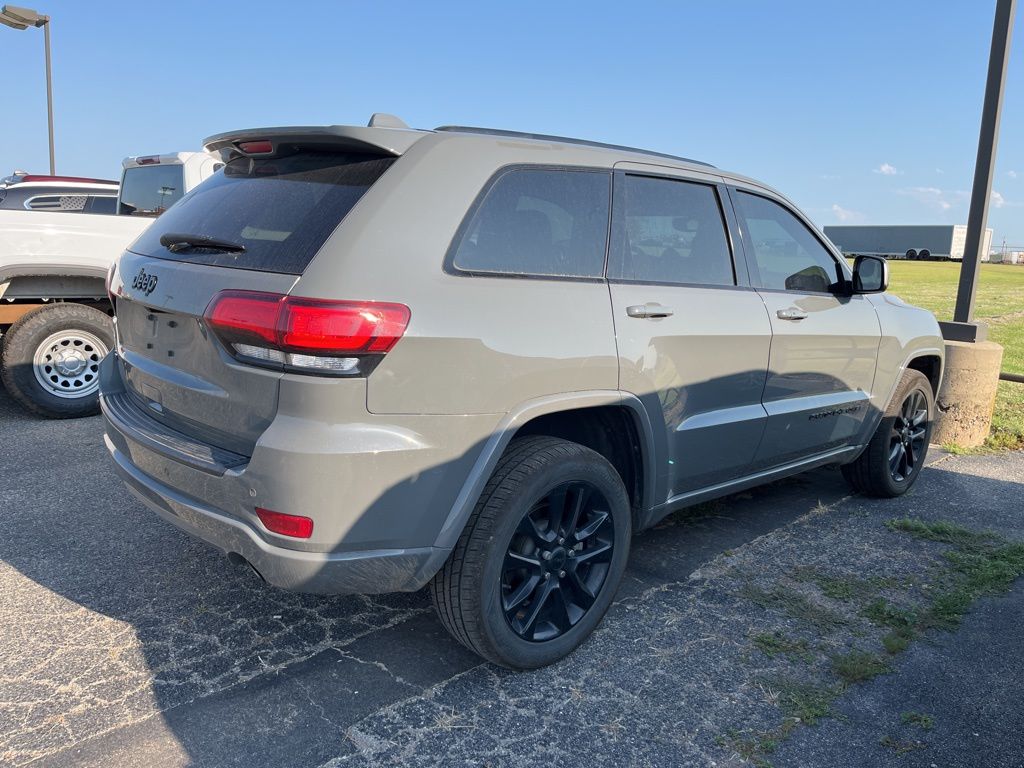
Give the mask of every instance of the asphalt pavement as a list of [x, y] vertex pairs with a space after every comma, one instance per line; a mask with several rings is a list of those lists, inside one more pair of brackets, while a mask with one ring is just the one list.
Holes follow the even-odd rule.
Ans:
[[[293, 595], [269, 586], [158, 519], [125, 491], [108, 465], [99, 418], [54, 422], [31, 419], [0, 392], [0, 761], [3, 765], [114, 766], [580, 765], [725, 766], [768, 760], [775, 765], [1024, 766], [1024, 676], [1020, 671], [1024, 587], [979, 601], [956, 632], [930, 632], [894, 658], [887, 673], [837, 691], [825, 716], [790, 727], [772, 682], [781, 674], [800, 674], [834, 687], [827, 660], [841, 649], [878, 646], [879, 629], [863, 618], [861, 608], [821, 593], [822, 578], [865, 578], [894, 600], [911, 599], [942, 560], [941, 546], [892, 533], [883, 523], [902, 516], [947, 520], [1024, 541], [1024, 453], [971, 457], [934, 456], [911, 495], [894, 502], [852, 497], [836, 470], [821, 470], [679, 514], [635, 538], [629, 569], [615, 604], [594, 637], [571, 657], [545, 670], [516, 675], [483, 663], [448, 637], [435, 619], [426, 594], [327, 597]], [[755, 640], [767, 634], [790, 638], [796, 651], [769, 656]], [[783, 725], [785, 737], [751, 750], [749, 734], [777, 733]], [[928, 730], [901, 721], [907, 711], [928, 714]]]

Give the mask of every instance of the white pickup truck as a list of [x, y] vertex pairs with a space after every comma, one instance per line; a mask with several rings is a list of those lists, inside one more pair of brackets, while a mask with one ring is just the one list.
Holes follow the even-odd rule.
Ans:
[[103, 215], [85, 212], [80, 208], [34, 209], [0, 209], [0, 378], [10, 395], [30, 411], [49, 418], [79, 417], [97, 412], [98, 363], [113, 346], [113, 324], [104, 280], [114, 260], [162, 212], [221, 167], [221, 160], [203, 152], [184, 152], [172, 154], [125, 158], [117, 199], [117, 215]]

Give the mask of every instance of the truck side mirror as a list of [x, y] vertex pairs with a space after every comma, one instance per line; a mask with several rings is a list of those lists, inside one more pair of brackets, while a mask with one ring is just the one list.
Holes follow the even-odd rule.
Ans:
[[873, 256], [856, 256], [853, 271], [853, 292], [857, 294], [878, 293], [886, 291], [889, 283], [889, 271], [887, 261], [881, 257]]

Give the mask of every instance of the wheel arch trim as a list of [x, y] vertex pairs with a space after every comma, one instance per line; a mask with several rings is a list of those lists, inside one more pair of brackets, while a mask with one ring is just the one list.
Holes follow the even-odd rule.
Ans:
[[537, 417], [559, 412], [606, 406], [622, 406], [632, 415], [640, 440], [641, 461], [643, 474], [641, 510], [642, 518], [653, 504], [655, 443], [649, 418], [640, 400], [633, 394], [614, 390], [592, 390], [545, 396], [527, 401], [506, 413], [484, 443], [469, 475], [462, 487], [435, 540], [434, 546], [443, 549], [454, 548], [487, 482], [505, 449], [522, 427]]

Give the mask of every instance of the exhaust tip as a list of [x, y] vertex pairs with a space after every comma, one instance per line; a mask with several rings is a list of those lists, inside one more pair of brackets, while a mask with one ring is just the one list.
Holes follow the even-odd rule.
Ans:
[[254, 565], [243, 556], [236, 552], [228, 552], [227, 557], [230, 563], [235, 566], [247, 567], [253, 571], [260, 580], [266, 583], [266, 580]]

